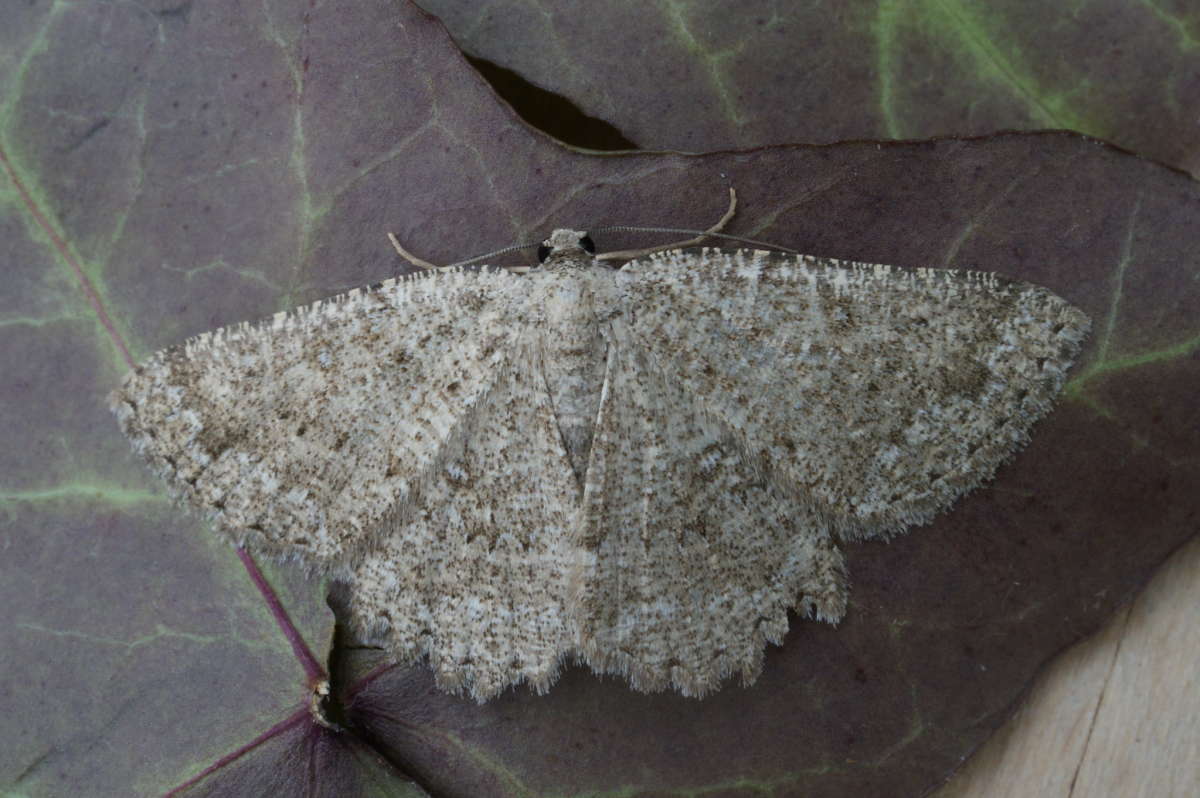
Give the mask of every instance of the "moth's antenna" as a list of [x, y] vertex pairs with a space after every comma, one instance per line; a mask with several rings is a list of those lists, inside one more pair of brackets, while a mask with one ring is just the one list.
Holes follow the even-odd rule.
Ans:
[[600, 228], [598, 232], [605, 231], [654, 232], [684, 234], [697, 234], [695, 238], [680, 242], [673, 242], [669, 244], [647, 248], [642, 250], [630, 250], [604, 253], [594, 256], [599, 260], [627, 259], [659, 251], [694, 246], [709, 238], [718, 238], [767, 248], [771, 250], [800, 254], [801, 251], [774, 243], [717, 232], [701, 231], [677, 228], [622, 226]]
[[[387, 235], [393, 246], [400, 256], [416, 267], [426, 270], [440, 271], [468, 265], [477, 261], [501, 255], [520, 250], [538, 246], [538, 244], [522, 244], [507, 247], [444, 266], [438, 266], [413, 255], [403, 248], [394, 234], [389, 232]], [[529, 267], [513, 267], [509, 270], [519, 272], [528, 271]]]
[[[513, 252], [538, 247], [541, 243], [525, 243], [507, 247], [477, 256], [452, 264], [452, 266], [461, 266], [468, 265], [481, 260], [507, 254]], [[528, 270], [529, 267], [511, 267], [510, 270]]]
[[705, 231], [683, 230], [674, 229], [625, 226], [608, 226], [596, 229], [590, 232], [625, 231], [658, 232], [669, 232], [695, 235], [694, 238], [637, 250], [626, 250], [602, 253], [595, 256], [596, 260], [626, 260], [655, 252], [697, 245], [711, 235], [718, 234], [732, 218], [736, 211], [737, 202], [735, 189], [729, 188], [730, 203], [727, 210], [717, 223]]
[[[709, 238], [718, 238], [798, 254], [797, 250], [758, 240], [731, 235], [720, 232], [736, 213], [737, 203], [736, 191], [730, 186], [729, 191], [730, 202], [727, 210], [718, 222], [704, 231], [677, 228], [616, 225], [596, 228], [589, 231], [595, 233], [616, 231], [621, 232], [673, 233], [694, 236], [688, 239], [635, 250], [623, 250], [596, 254], [595, 259], [600, 261], [627, 260], [656, 252], [698, 245]], [[405, 250], [393, 233], [388, 233], [388, 238], [399, 255], [413, 265], [423, 270], [443, 270], [470, 265], [479, 261], [539, 246], [538, 242], [510, 246], [444, 266], [438, 266], [415, 256]], [[531, 269], [527, 266], [505, 267], [514, 273], [525, 273]]]
[[752, 239], [727, 234], [720, 232], [736, 213], [737, 202], [736, 191], [729, 187], [730, 204], [726, 212], [716, 224], [704, 231], [677, 228], [630, 226], [607, 226], [591, 230], [592, 233], [615, 231], [622, 232], [651, 232], [693, 235], [693, 238], [636, 250], [626, 250], [602, 253], [595, 256], [597, 260], [627, 260], [656, 252], [693, 246], [697, 245], [709, 238], [720, 238], [799, 254], [796, 250]]

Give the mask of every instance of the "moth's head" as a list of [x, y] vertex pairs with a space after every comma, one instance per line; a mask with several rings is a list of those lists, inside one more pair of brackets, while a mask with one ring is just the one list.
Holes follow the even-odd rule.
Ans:
[[578, 256], [581, 252], [590, 255], [595, 253], [595, 246], [589, 235], [585, 232], [567, 229], [556, 229], [538, 248], [538, 261], [543, 264], [558, 256]]

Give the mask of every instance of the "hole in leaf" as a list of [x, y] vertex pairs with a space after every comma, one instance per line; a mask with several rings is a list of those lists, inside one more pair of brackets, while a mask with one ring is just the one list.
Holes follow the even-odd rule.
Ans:
[[594, 150], [638, 150], [638, 145], [624, 137], [616, 127], [602, 120], [586, 115], [575, 105], [564, 97], [531, 84], [517, 73], [484, 59], [464, 54], [469, 62], [492, 87], [500, 97], [508, 103], [521, 118], [532, 126], [565, 143]]

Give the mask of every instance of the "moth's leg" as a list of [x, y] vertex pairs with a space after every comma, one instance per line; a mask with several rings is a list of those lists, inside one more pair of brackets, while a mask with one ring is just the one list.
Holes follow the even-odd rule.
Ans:
[[614, 260], [627, 260], [644, 256], [655, 252], [690, 247], [701, 243], [712, 234], [720, 233], [735, 214], [737, 205], [736, 193], [733, 187], [729, 187], [730, 203], [728, 209], [718, 222], [699, 235], [690, 239], [655, 246], [641, 249], [617, 251], [598, 254], [594, 258], [599, 261]]
[[389, 232], [387, 235], [393, 246], [400, 256], [416, 267], [425, 270], [440, 271], [451, 267], [445, 266], [438, 266], [413, 255], [403, 248], [394, 234]]

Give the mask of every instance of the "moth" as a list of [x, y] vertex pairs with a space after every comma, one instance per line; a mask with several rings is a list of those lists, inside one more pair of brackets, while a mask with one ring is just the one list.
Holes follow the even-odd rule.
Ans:
[[680, 249], [638, 257], [615, 269], [598, 260], [585, 233], [559, 228], [543, 243], [541, 264], [522, 275], [496, 268], [433, 270], [333, 297], [257, 323], [229, 326], [156, 353], [127, 376], [110, 401], [123, 431], [181, 502], [204, 513], [232, 541], [269, 554], [299, 558], [349, 583], [349, 624], [359, 637], [384, 647], [400, 662], [427, 657], [441, 687], [484, 701], [520, 682], [544, 693], [570, 658], [627, 678], [634, 688], [704, 695], [734, 674], [751, 684], [761, 670], [766, 643], [781, 643], [790, 611], [832, 624], [847, 610], [847, 575], [838, 544], [895, 535], [929, 520], [993, 475], [997, 467], [1028, 441], [1031, 426], [1050, 410], [1090, 325], [1085, 314], [1045, 288], [981, 272], [902, 268], [746, 249]]

